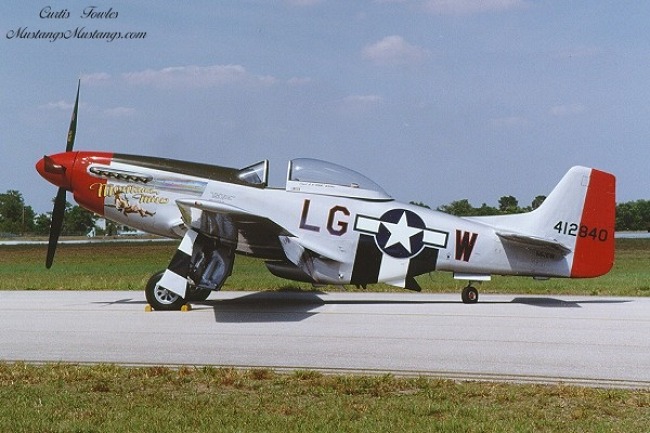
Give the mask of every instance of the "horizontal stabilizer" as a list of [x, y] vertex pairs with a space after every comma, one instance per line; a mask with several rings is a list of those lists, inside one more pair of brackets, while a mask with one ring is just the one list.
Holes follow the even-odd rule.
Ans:
[[496, 234], [504, 241], [511, 243], [523, 248], [541, 251], [544, 252], [558, 253], [562, 255], [566, 255], [570, 253], [571, 249], [559, 242], [555, 240], [515, 233], [497, 232]]

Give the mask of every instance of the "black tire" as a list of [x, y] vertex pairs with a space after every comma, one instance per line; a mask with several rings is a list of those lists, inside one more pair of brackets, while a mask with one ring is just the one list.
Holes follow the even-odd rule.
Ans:
[[477, 289], [471, 286], [468, 286], [463, 289], [461, 297], [463, 303], [468, 304], [473, 304], [478, 302], [479, 294]]
[[178, 311], [186, 303], [185, 299], [174, 293], [162, 287], [157, 287], [157, 285], [165, 271], [161, 271], [161, 272], [154, 274], [147, 283], [145, 290], [145, 296], [148, 303], [154, 310], [161, 311]]

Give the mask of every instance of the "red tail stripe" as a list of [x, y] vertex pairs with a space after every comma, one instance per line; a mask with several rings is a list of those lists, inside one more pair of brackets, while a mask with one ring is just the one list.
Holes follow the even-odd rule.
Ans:
[[575, 246], [571, 277], [596, 277], [607, 273], [611, 268], [614, 262], [615, 196], [615, 176], [592, 168], [580, 224], [580, 229]]

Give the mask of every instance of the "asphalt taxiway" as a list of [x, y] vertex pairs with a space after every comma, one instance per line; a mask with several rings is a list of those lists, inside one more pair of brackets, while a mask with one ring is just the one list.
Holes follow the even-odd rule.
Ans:
[[602, 297], [483, 295], [477, 305], [463, 305], [456, 294], [275, 292], [221, 292], [213, 294], [208, 301], [194, 305], [190, 312], [146, 312], [143, 292], [105, 291], [1, 291], [0, 296], [0, 361], [99, 363], [104, 362], [134, 365], [204, 365], [378, 373], [389, 372], [399, 375], [423, 375], [459, 379], [513, 380], [523, 382], [560, 382], [600, 386], [650, 388], [650, 298], [614, 298]]

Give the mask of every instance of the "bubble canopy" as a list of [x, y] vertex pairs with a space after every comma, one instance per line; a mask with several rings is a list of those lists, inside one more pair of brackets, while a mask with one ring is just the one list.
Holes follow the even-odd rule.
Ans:
[[336, 164], [321, 160], [308, 158], [299, 158], [289, 161], [286, 190], [292, 192], [303, 192], [327, 195], [352, 197], [373, 200], [392, 200], [391, 196], [373, 181], [358, 172]]

